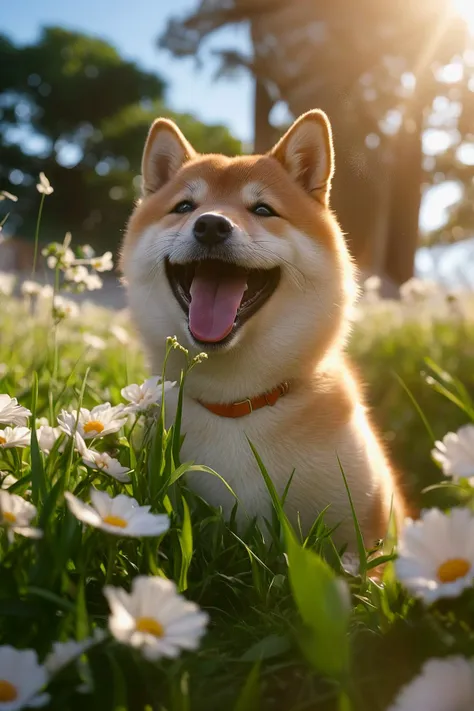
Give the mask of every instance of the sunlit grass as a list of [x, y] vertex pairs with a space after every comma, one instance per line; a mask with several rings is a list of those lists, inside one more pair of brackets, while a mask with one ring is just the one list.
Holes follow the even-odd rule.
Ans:
[[[31, 283], [15, 298], [11, 279], [0, 275], [0, 389], [30, 410], [31, 444], [0, 449], [1, 478], [10, 498], [0, 495], [0, 645], [34, 650], [46, 675], [32, 692], [50, 694], [46, 709], [68, 709], [196, 711], [248, 710], [252, 709], [382, 711], [390, 708], [403, 685], [414, 679], [427, 659], [459, 656], [456, 665], [436, 667], [453, 696], [459, 687], [455, 680], [474, 655], [473, 594], [470, 561], [453, 536], [449, 556], [430, 572], [442, 571], [433, 605], [407, 594], [396, 575], [410, 588], [418, 591], [410, 576], [410, 527], [401, 532], [408, 545], [397, 562], [393, 536], [367, 552], [354, 514], [360, 561], [334, 546], [322, 511], [308, 533], [292, 528], [265, 464], [253, 450], [273, 504], [272, 520], [239, 528], [186, 487], [186, 472], [195, 467], [204, 476], [220, 476], [199, 463], [180, 461], [180, 409], [172, 427], [165, 428], [166, 373], [154, 374], [163, 381], [149, 381], [140, 346], [125, 312], [112, 312], [85, 301], [71, 305], [64, 290], [95, 284], [93, 258], [85, 247], [78, 251], [67, 239], [65, 244], [47, 247], [52, 287]], [[405, 288], [402, 302], [381, 301], [372, 283], [356, 313], [351, 349], [369, 383], [374, 412], [396, 460], [405, 462], [413, 493], [443, 478], [431, 459], [433, 440], [474, 420], [472, 363], [474, 336], [472, 294], [451, 295], [415, 282]], [[470, 429], [463, 441], [463, 461], [455, 444], [438, 460], [450, 475], [427, 494], [443, 506], [456, 501], [464, 507], [462, 541], [470, 539], [474, 493], [461, 467], [469, 466]], [[169, 617], [160, 617], [160, 599], [171, 594], [183, 619], [179, 641], [167, 646], [173, 634]], [[14, 683], [1, 663], [9, 651], [0, 646], [0, 709]], [[181, 350], [184, 388], [187, 372], [201, 364], [171, 337], [167, 348]], [[445, 542], [427, 534], [427, 556], [437, 556]], [[147, 608], [138, 612], [131, 603], [141, 585]], [[443, 598], [446, 588], [459, 575], [455, 597]], [[385, 563], [383, 577], [372, 578], [380, 561]], [[139, 533], [130, 522], [132, 516], [142, 516]], [[108, 601], [122, 600], [111, 616]], [[133, 588], [131, 599], [116, 590]], [[70, 412], [84, 408], [79, 421]], [[431, 516], [442, 524], [444, 513]], [[57, 662], [69, 654], [69, 664]]]

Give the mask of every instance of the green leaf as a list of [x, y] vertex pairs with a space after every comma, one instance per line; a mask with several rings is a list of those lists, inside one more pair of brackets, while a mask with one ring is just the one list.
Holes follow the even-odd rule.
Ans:
[[84, 580], [82, 577], [78, 586], [76, 597], [76, 636], [79, 641], [89, 636], [89, 624], [86, 604], [85, 587]]
[[291, 649], [291, 643], [288, 637], [275, 634], [270, 634], [250, 647], [241, 657], [239, 661], [246, 662], [254, 662], [273, 658], [281, 655]]
[[191, 707], [189, 687], [189, 672], [183, 672], [179, 678], [172, 679], [171, 684], [171, 693], [172, 705], [171, 707], [173, 711], [191, 711]]
[[57, 607], [66, 611], [71, 612], [75, 612], [76, 608], [76, 605], [65, 598], [57, 595], [48, 590], [41, 589], [35, 586], [29, 586], [28, 590], [28, 594], [30, 595], [39, 597], [52, 603]]
[[259, 682], [260, 676], [260, 662], [257, 662], [250, 672], [234, 707], [234, 711], [259, 711], [260, 707], [260, 686]]
[[224, 478], [212, 469], [204, 465], [195, 465], [188, 463], [184, 463], [177, 468], [172, 474], [169, 480], [168, 485], [170, 486], [188, 472], [204, 472], [216, 477], [222, 482], [238, 503], [239, 499], [231, 487]]
[[182, 439], [181, 438], [181, 432], [182, 414], [185, 376], [184, 371], [181, 371], [177, 405], [174, 424], [173, 425], [173, 440], [172, 444], [173, 450], [173, 457], [175, 462], [179, 462], [179, 457]]
[[124, 711], [128, 710], [126, 681], [122, 670], [111, 650], [107, 649], [105, 651], [110, 667], [112, 673], [113, 681], [112, 687], [109, 691], [109, 697], [113, 704], [112, 708], [115, 711]]
[[378, 566], [386, 563], [396, 559], [396, 554], [387, 554], [385, 555], [381, 555], [368, 561], [367, 566], [367, 570], [370, 570]]
[[350, 602], [348, 589], [345, 581], [337, 577], [325, 561], [314, 552], [299, 545], [294, 536], [287, 530], [286, 535], [290, 585], [294, 599], [305, 627], [299, 639], [300, 644], [308, 660], [320, 674], [340, 680], [347, 674], [349, 661], [348, 625], [350, 614]]
[[186, 500], [182, 497], [183, 517], [182, 527], [179, 536], [179, 540], [181, 551], [181, 566], [178, 585], [179, 591], [181, 592], [187, 589], [188, 585], [187, 577], [193, 554], [193, 539], [191, 518], [189, 508]]

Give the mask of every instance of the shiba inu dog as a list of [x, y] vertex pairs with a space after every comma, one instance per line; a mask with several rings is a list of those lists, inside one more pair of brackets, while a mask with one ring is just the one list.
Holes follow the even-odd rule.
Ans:
[[[145, 145], [142, 164], [143, 198], [133, 212], [126, 231], [121, 260], [132, 314], [144, 341], [154, 374], [161, 372], [167, 336], [173, 335], [193, 353], [206, 352], [209, 358], [190, 372], [185, 391], [182, 428], [185, 435], [182, 458], [212, 467], [228, 482], [240, 500], [240, 515], [269, 516], [271, 505], [267, 490], [250, 447], [251, 440], [281, 495], [294, 471], [284, 507], [292, 522], [299, 518], [306, 531], [323, 508], [330, 506], [324, 517], [329, 526], [337, 524], [336, 541], [353, 546], [355, 537], [349, 502], [339, 464], [343, 466], [367, 545], [385, 535], [392, 502], [398, 517], [403, 515], [403, 502], [387, 459], [369, 422], [359, 389], [344, 352], [348, 331], [348, 314], [356, 294], [354, 271], [341, 230], [328, 205], [334, 162], [330, 123], [323, 112], [315, 110], [301, 116], [267, 155], [233, 157], [197, 154], [175, 124], [159, 118], [152, 125]], [[204, 473], [192, 473], [189, 484], [210, 503], [229, 513], [236, 501], [218, 478]], [[176, 352], [170, 360], [166, 377], [178, 380], [183, 356]]]

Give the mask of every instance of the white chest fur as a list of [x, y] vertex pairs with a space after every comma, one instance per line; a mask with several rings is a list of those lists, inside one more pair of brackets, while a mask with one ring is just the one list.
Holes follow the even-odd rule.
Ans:
[[[385, 460], [374, 438], [361, 430], [361, 418], [366, 419], [363, 411], [355, 411], [351, 421], [328, 436], [322, 437], [315, 431], [312, 437], [303, 436], [292, 424], [298, 404], [297, 399], [289, 395], [272, 407], [265, 407], [245, 417], [233, 419], [216, 416], [194, 400], [185, 397], [183, 412], [182, 432], [186, 435], [180, 459], [209, 466], [226, 480], [239, 499], [239, 518], [271, 515], [271, 505], [266, 486], [248, 441], [252, 442], [260, 456], [278, 491], [281, 496], [293, 471], [295, 471], [284, 509], [294, 523], [299, 515], [304, 529], [308, 529], [320, 511], [329, 505], [325, 520], [330, 526], [340, 524], [336, 536], [338, 543], [354, 543], [354, 530], [348, 498], [338, 460], [342, 462], [358, 515], [362, 521], [368, 517], [373, 496], [378, 492], [384, 472], [389, 476]], [[207, 473], [199, 472], [187, 475], [191, 487], [212, 505], [222, 506], [226, 515], [230, 513], [236, 501], [219, 479]], [[175, 394], [168, 404], [168, 415], [173, 416], [177, 398]]]

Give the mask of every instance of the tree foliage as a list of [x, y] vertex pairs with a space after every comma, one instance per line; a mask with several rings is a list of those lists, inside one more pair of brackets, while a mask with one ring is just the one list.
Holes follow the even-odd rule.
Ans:
[[164, 81], [153, 73], [143, 71], [136, 63], [124, 60], [116, 50], [106, 42], [83, 34], [52, 27], [43, 30], [39, 41], [27, 46], [17, 46], [4, 36], [0, 36], [0, 148], [2, 155], [0, 170], [0, 187], [18, 195], [20, 199], [7, 224], [10, 229], [25, 237], [32, 237], [38, 204], [32, 187], [40, 171], [45, 172], [55, 189], [45, 214], [45, 232], [50, 239], [59, 239], [66, 229], [77, 233], [81, 240], [112, 248], [118, 244], [123, 227], [139, 189], [140, 160], [146, 133], [153, 119], [160, 115], [174, 118], [198, 150], [231, 153], [240, 152], [240, 144], [223, 126], [206, 126], [189, 115], [176, 114], [164, 107]]
[[[248, 23], [253, 47], [253, 56], [245, 56], [238, 48], [228, 47], [221, 54], [221, 75], [241, 66], [256, 77], [256, 145], [259, 150], [266, 149], [275, 136], [271, 124], [258, 115], [259, 105], [265, 113], [281, 99], [295, 116], [313, 107], [322, 107], [329, 115], [334, 128], [337, 164], [333, 203], [360, 266], [387, 274], [398, 284], [411, 276], [415, 250], [418, 243], [418, 221], [422, 188], [441, 178], [436, 166], [423, 160], [422, 136], [436, 113], [435, 124], [443, 126], [443, 114], [456, 107], [455, 142], [472, 141], [474, 62], [468, 47], [467, 26], [453, 12], [453, 4], [447, 0], [392, 2], [388, 0], [361, 0], [357, 2], [313, 0], [235, 0], [201, 0], [186, 18], [172, 19], [160, 43], [178, 56], [196, 55], [211, 33], [223, 27], [237, 23]], [[441, 69], [453, 61], [463, 65], [462, 80], [447, 83]], [[451, 161], [450, 172], [463, 177], [463, 166]], [[258, 100], [266, 91], [267, 100]]]

